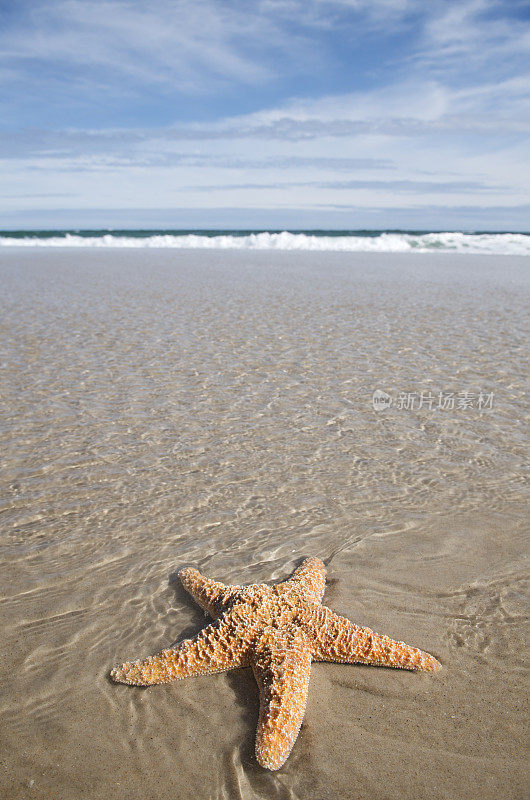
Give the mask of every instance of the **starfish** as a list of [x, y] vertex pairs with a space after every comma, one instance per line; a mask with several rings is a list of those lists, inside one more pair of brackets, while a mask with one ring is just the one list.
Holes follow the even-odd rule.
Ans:
[[432, 655], [354, 624], [322, 605], [325, 586], [325, 566], [319, 558], [309, 558], [304, 561], [288, 580], [270, 587], [264, 583], [245, 586], [225, 585], [202, 576], [195, 568], [184, 568], [178, 573], [183, 586], [214, 621], [197, 635], [144, 660], [125, 663], [110, 672], [114, 681], [139, 686], [166, 683], [186, 677], [220, 672], [239, 667], [252, 667], [260, 691], [260, 708], [256, 739], [256, 758], [266, 769], [277, 770], [285, 763], [297, 738], [305, 711], [312, 661], [354, 662], [382, 666], [433, 672], [441, 666]]

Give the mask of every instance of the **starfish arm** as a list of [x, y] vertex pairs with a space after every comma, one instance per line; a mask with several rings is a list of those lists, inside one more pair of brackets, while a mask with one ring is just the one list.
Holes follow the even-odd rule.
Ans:
[[297, 738], [305, 712], [311, 667], [311, 651], [305, 638], [299, 630], [289, 643], [280, 635], [273, 638], [250, 659], [260, 694], [260, 709], [256, 737], [256, 757], [261, 766], [271, 770], [277, 770], [285, 763]]
[[249, 665], [248, 654], [249, 645], [253, 631], [250, 625], [243, 631], [241, 625], [241, 608], [228, 613], [202, 630], [195, 638], [184, 640], [174, 648], [167, 649], [156, 655], [143, 660], [125, 663], [111, 671], [111, 678], [116, 682], [144, 686], [169, 682], [186, 677], [221, 672], [230, 669]]
[[418, 649], [376, 633], [368, 628], [358, 627], [347, 619], [336, 614], [323, 605], [307, 612], [301, 624], [311, 642], [311, 647], [314, 660], [321, 661], [352, 662], [414, 670], [435, 671], [442, 665], [431, 655]]
[[325, 589], [326, 571], [324, 564], [319, 558], [309, 558], [304, 560], [289, 579], [280, 586], [306, 602], [320, 603], [323, 597]]
[[185, 589], [207, 613], [216, 619], [224, 611], [229, 603], [234, 600], [238, 592], [240, 592], [242, 587], [238, 586], [229, 586], [205, 577], [196, 569], [190, 567], [179, 570], [179, 577]]

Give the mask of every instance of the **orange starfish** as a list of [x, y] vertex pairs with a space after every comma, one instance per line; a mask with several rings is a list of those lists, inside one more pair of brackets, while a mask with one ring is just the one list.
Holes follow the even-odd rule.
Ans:
[[184, 587], [215, 620], [196, 636], [143, 661], [127, 662], [110, 673], [116, 682], [142, 686], [168, 682], [185, 677], [219, 672], [238, 667], [252, 666], [260, 691], [260, 709], [256, 740], [256, 759], [265, 768], [276, 771], [284, 764], [297, 738], [305, 710], [312, 661], [354, 662], [414, 670], [435, 671], [441, 664], [431, 655], [356, 625], [321, 604], [325, 586], [325, 566], [318, 557], [305, 560], [288, 581], [274, 585], [228, 586], [204, 577], [196, 569], [186, 568], [178, 573]]

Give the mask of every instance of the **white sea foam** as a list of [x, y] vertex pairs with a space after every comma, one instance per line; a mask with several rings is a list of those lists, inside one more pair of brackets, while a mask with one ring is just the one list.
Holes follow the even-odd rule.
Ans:
[[479, 254], [491, 254], [530, 255], [530, 235], [517, 233], [498, 233], [470, 234], [458, 232], [437, 232], [421, 234], [383, 232], [377, 235], [350, 235], [334, 236], [284, 232], [278, 233], [263, 232], [237, 236], [232, 234], [207, 235], [195, 234], [155, 234], [148, 236], [133, 236], [111, 233], [93, 236], [84, 236], [68, 233], [45, 238], [41, 235], [28, 233], [25, 237], [5, 235], [0, 237], [0, 246], [35, 247], [167, 248], [188, 249], [287, 250], [362, 252], [449, 252]]

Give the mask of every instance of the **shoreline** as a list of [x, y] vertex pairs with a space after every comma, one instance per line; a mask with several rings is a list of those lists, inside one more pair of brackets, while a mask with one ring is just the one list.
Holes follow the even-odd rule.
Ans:
[[[319, 798], [323, 796], [430, 798], [523, 798], [525, 789], [523, 678], [526, 493], [523, 486], [526, 350], [523, 324], [530, 280], [520, 257], [386, 254], [140, 250], [14, 250], [0, 249], [3, 390], [1, 413], [2, 480], [8, 491], [2, 505], [1, 562], [5, 577], [0, 611], [6, 642], [0, 657], [0, 717], [5, 767], [0, 783], [5, 800], [59, 796], [63, 799], [200, 797]], [[276, 775], [260, 769], [253, 756], [258, 693], [248, 669], [190, 679], [144, 691], [112, 685], [107, 675], [118, 662], [149, 655], [200, 629], [206, 619], [175, 581], [176, 570], [188, 563], [226, 583], [275, 582], [286, 577], [302, 556], [321, 556], [329, 571], [324, 603], [357, 623], [432, 653], [444, 667], [434, 676], [356, 665], [314, 664], [306, 717], [291, 757]], [[493, 392], [492, 408], [373, 408], [372, 395], [377, 388], [388, 393]]]

